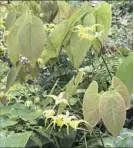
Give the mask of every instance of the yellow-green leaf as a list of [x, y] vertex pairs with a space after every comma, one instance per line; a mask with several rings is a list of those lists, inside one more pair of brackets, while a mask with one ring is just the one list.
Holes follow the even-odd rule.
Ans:
[[68, 22], [69, 21], [65, 20], [63, 21], [55, 27], [51, 33], [50, 33], [49, 37], [51, 42], [56, 50], [59, 51], [60, 48], [63, 42], [65, 36], [66, 36], [68, 29]]
[[33, 79], [37, 79], [39, 71], [39, 66], [37, 62], [35, 63], [35, 67], [30, 66], [32, 65], [27, 65], [29, 72], [29, 73], [32, 77]]
[[18, 75], [18, 79], [21, 84], [23, 84], [24, 83], [26, 79], [25, 78], [27, 74], [26, 67], [26, 65], [22, 65], [19, 71]]
[[63, 20], [67, 20], [69, 16], [69, 12], [70, 8], [69, 4], [65, 1], [58, 1], [58, 5], [59, 9], [55, 19], [54, 22], [58, 23], [62, 21]]
[[[96, 22], [96, 24], [99, 24], [103, 26], [104, 27], [104, 31], [103, 34], [102, 39], [106, 39], [108, 35], [111, 24], [112, 16], [111, 8], [110, 4], [109, 4], [105, 2], [102, 2], [98, 3], [98, 4], [95, 8], [95, 10], [93, 14], [94, 14]], [[100, 31], [99, 27], [97, 27], [97, 31]]]
[[74, 27], [75, 23], [81, 19], [81, 17], [85, 15], [85, 14], [88, 10], [85, 9], [89, 6], [86, 4], [84, 5], [75, 12], [68, 20], [64, 20], [56, 26], [50, 34], [49, 36], [50, 40], [53, 45], [55, 50], [58, 51], [59, 51], [62, 45], [66, 43], [64, 43], [65, 40], [68, 36], [68, 34], [70, 38], [70, 29]]
[[21, 26], [24, 22], [26, 16], [24, 15], [21, 16], [15, 21], [10, 30], [9, 33], [7, 40], [7, 51], [11, 61], [13, 64], [17, 64], [16, 63], [19, 59], [20, 54], [20, 50], [18, 44], [18, 39], [17, 41], [18, 37], [17, 39], [18, 32]]
[[126, 109], [129, 109], [130, 105], [130, 97], [127, 87], [125, 85], [119, 78], [115, 77], [112, 79], [112, 84], [115, 90], [121, 95], [124, 100], [126, 105]]
[[81, 70], [76, 76], [75, 78], [73, 77], [66, 86], [66, 92], [70, 98], [73, 94], [74, 94], [80, 82], [82, 81], [83, 77], [83, 73]]
[[[64, 93], [63, 94], [63, 98], [67, 100], [72, 97], [72, 96], [75, 92], [80, 82], [82, 81], [83, 77], [83, 72], [80, 71], [76, 76], [75, 78], [73, 77], [65, 87], [66, 89]], [[59, 106], [58, 113], [59, 114], [61, 114], [64, 110], [66, 106], [66, 104], [62, 104]]]
[[108, 92], [103, 93], [101, 97], [100, 98], [99, 109], [100, 107], [100, 113], [103, 121], [108, 131], [115, 137], [117, 137], [120, 133], [121, 129], [122, 129], [125, 122], [126, 116], [126, 108], [125, 103], [123, 99], [119, 93], [113, 91], [112, 93], [112, 91], [108, 91]]
[[41, 1], [41, 2], [40, 6], [43, 13], [44, 13], [44, 17], [47, 22], [52, 22], [56, 15], [58, 11], [58, 8], [57, 1]]
[[5, 23], [6, 28], [9, 29], [12, 24], [13, 24], [16, 19], [17, 12], [15, 11], [9, 11], [6, 18]]
[[44, 28], [43, 23], [38, 17], [29, 15], [27, 13], [27, 17], [24, 23], [21, 27], [18, 33], [18, 41], [21, 52], [25, 57], [29, 59], [29, 60], [32, 64], [34, 66], [36, 62], [36, 61], [39, 57], [42, 52], [45, 45], [45, 32]]
[[90, 27], [95, 24], [95, 18], [93, 14], [91, 13], [88, 14], [84, 17], [83, 22], [84, 27]]
[[98, 89], [98, 85], [96, 81], [92, 81], [92, 82], [87, 89], [84, 96], [83, 103], [83, 110], [84, 120], [86, 120], [89, 124], [90, 125], [93, 127], [99, 122], [101, 118], [99, 110], [99, 100]]
[[126, 58], [125, 58], [119, 67], [119, 68], [116, 73], [116, 75], [125, 85], [128, 89], [131, 96], [133, 92], [133, 54], [132, 53]]
[[89, 49], [90, 45], [91, 47], [91, 42], [87, 40], [83, 39], [83, 40], [79, 37], [77, 33], [72, 33], [70, 41], [70, 45], [69, 43], [68, 46], [66, 48], [66, 52], [71, 62], [76, 69], [78, 69], [80, 65], [81, 65], [86, 54]]
[[32, 134], [33, 133], [29, 131], [27, 132], [17, 133], [13, 133], [9, 134], [6, 136], [2, 134], [0, 136], [0, 147], [6, 148], [7, 147], [15, 147], [13, 148], [18, 147], [25, 147], [28, 141], [28, 140]]
[[6, 91], [10, 90], [9, 89], [14, 83], [16, 79], [20, 69], [22, 65], [19, 61], [18, 63], [11, 68], [8, 74], [6, 86]]

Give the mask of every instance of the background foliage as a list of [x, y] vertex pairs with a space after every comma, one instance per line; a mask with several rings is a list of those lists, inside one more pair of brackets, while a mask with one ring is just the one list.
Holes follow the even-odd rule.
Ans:
[[[77, 11], [75, 10], [82, 7], [82, 2], [74, 1], [61, 2], [58, 6], [47, 1], [43, 2], [37, 1], [26, 1], [22, 2], [13, 1], [9, 2], [0, 2], [0, 87], [0, 147], [31, 147], [33, 146], [54, 148], [75, 147], [75, 148], [108, 146], [115, 147], [132, 147], [132, 100], [127, 114], [126, 119], [122, 119], [125, 123], [120, 133], [120, 127], [114, 130], [106, 129], [107, 125], [103, 117], [106, 112], [101, 109], [102, 115], [102, 120], [94, 121], [91, 125], [95, 126], [93, 129], [86, 126], [85, 120], [88, 121], [82, 111], [84, 100], [94, 97], [91, 94], [86, 97], [86, 92], [94, 80], [96, 84], [95, 88], [97, 93], [104, 91], [108, 91], [112, 83], [111, 78], [116, 75], [125, 85], [125, 91], [127, 88], [131, 96], [132, 96], [132, 40], [132, 7], [131, 2], [125, 1], [118, 2], [108, 1], [112, 8], [112, 24], [109, 31], [106, 25], [104, 37], [109, 33], [108, 37], [103, 44], [103, 48], [97, 52], [93, 49], [88, 50], [89, 40], [79, 40], [77, 36], [78, 32], [68, 33], [74, 24], [81, 24], [83, 27], [92, 26], [94, 21], [91, 8], [88, 16], [84, 20], [84, 15], [87, 10], [88, 6]], [[62, 125], [60, 116], [56, 116], [54, 112], [63, 113], [65, 120], [70, 126]], [[106, 19], [100, 14], [105, 9], [94, 12], [94, 16], [98, 14], [100, 20], [99, 24], [103, 24]], [[98, 109], [97, 101], [92, 103], [91, 108], [84, 109], [86, 114], [93, 107]], [[16, 41], [17, 37], [16, 35], [22, 22], [23, 24], [18, 36], [19, 38], [20, 48]], [[24, 22], [23, 13], [28, 11], [27, 19]], [[119, 135], [116, 140], [112, 136], [119, 130]], [[84, 49], [84, 53], [77, 52], [76, 49]], [[23, 55], [17, 63], [19, 55], [23, 50]], [[126, 110], [119, 110], [119, 114], [125, 114]], [[75, 22], [76, 17], [82, 18], [81, 21]], [[36, 22], [32, 27], [30, 19]], [[49, 50], [43, 50], [44, 43]], [[90, 122], [93, 116], [87, 116]], [[101, 47], [96, 42], [97, 50]], [[30, 60], [35, 66], [34, 68], [30, 64]], [[94, 1], [90, 3], [94, 6], [96, 4]], [[53, 121], [56, 127], [50, 125]], [[37, 48], [41, 50], [35, 54]], [[106, 97], [111, 95], [106, 95], [107, 92], [102, 97]], [[67, 49], [66, 50], [60, 45], [64, 45]], [[47, 37], [46, 34], [50, 36], [50, 41]], [[92, 134], [89, 133], [89, 129], [92, 130]], [[89, 23], [88, 18], [93, 20]], [[19, 18], [17, 23], [14, 21]], [[30, 49], [34, 51], [29, 53]], [[62, 98], [60, 101], [56, 98]], [[120, 115], [117, 120], [119, 122]], [[108, 24], [111, 21], [107, 20]], [[72, 18], [72, 14], [75, 14]], [[45, 35], [42, 29], [44, 29]]]

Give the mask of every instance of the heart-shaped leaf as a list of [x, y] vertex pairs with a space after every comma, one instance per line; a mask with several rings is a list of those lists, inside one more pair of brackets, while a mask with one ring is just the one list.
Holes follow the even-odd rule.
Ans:
[[110, 91], [103, 93], [101, 97], [100, 96], [100, 101], [99, 106], [102, 119], [106, 127], [111, 134], [115, 137], [117, 137], [119, 135], [122, 128], [124, 124], [126, 117], [126, 108], [125, 103], [123, 99], [120, 94], [114, 91]]
[[[108, 35], [111, 24], [112, 18], [112, 14], [111, 7], [108, 3], [104, 2], [102, 2], [98, 3], [99, 4], [95, 7], [95, 11], [93, 13], [95, 17], [96, 23], [97, 24], [99, 24], [103, 26], [104, 27], [104, 31], [103, 34], [102, 39], [106, 39]], [[98, 32], [99, 31], [100, 31], [99, 27], [96, 27]]]
[[119, 67], [119, 68], [116, 73], [116, 75], [125, 85], [128, 89], [131, 96], [133, 92], [133, 54], [131, 54], [126, 58], [125, 58]]
[[124, 100], [126, 105], [126, 109], [129, 109], [130, 105], [130, 97], [129, 92], [127, 88], [124, 84], [119, 78], [115, 77], [112, 79], [112, 84], [116, 91], [121, 95]]
[[98, 83], [95, 81], [93, 81], [89, 86], [86, 91], [84, 96], [83, 103], [83, 111], [84, 119], [93, 127], [99, 122], [101, 118], [99, 108], [99, 102], [98, 87]]
[[27, 14], [27, 16], [23, 24], [19, 30], [18, 35], [18, 43], [22, 54], [31, 61], [32, 65], [34, 66], [36, 62], [36, 61], [39, 57], [42, 52], [45, 45], [45, 32], [44, 28], [43, 23], [39, 18], [35, 16], [31, 16], [30, 14]]
[[20, 50], [18, 44], [18, 39], [17, 41], [18, 37], [17, 39], [18, 32], [20, 28], [20, 27], [24, 22], [26, 16], [24, 15], [21, 16], [15, 21], [10, 30], [8, 35], [7, 42], [7, 51], [11, 61], [13, 64], [17, 64], [16, 63], [19, 59], [20, 54]]

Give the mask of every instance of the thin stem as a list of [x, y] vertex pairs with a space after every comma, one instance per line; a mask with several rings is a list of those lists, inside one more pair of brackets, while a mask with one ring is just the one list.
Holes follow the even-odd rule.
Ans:
[[[99, 52], [92, 46], [92, 47], [97, 54], [100, 55], [100, 56], [102, 59], [105, 66], [107, 70], [111, 80], [112, 80], [112, 76], [107, 64], [105, 60], [105, 59], [101, 53], [97, 53]], [[101, 51], [102, 49], [102, 45], [100, 41], [98, 40], [101, 46]]]
[[99, 130], [99, 136], [103, 147], [105, 148], [104, 142], [101, 135], [101, 134]]
[[108, 72], [111, 79], [112, 81], [112, 76], [109, 69], [107, 64], [103, 56], [101, 55], [100, 55], [105, 65]]
[[87, 144], [86, 135], [85, 133], [84, 135], [85, 147], [87, 148]]

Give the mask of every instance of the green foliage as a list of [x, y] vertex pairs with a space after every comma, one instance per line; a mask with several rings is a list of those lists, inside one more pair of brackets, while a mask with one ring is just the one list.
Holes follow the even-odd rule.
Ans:
[[[132, 147], [132, 131], [128, 129], [124, 128], [121, 130], [121, 132], [117, 139], [115, 139], [112, 137], [107, 137], [103, 138], [104, 143], [107, 148], [107, 146], [114, 147]], [[100, 141], [99, 142], [100, 144]]]
[[[5, 2], [0, 2], [1, 6], [0, 11], [0, 71], [0, 85], [1, 89], [0, 96], [0, 137], [1, 147], [14, 145], [12, 147], [50, 147], [57, 148], [72, 147], [76, 148], [104, 146], [123, 146], [127, 147], [129, 140], [131, 143], [132, 135], [121, 137], [123, 125], [128, 127], [129, 118], [126, 119], [126, 111], [130, 112], [130, 96], [132, 93], [132, 85], [130, 86], [132, 79], [132, 62], [131, 47], [123, 46], [122, 40], [119, 46], [116, 41], [116, 37], [123, 40], [122, 34], [127, 30], [128, 24], [124, 24], [126, 28], [118, 30], [118, 25], [112, 22], [111, 8], [117, 11], [113, 6], [105, 2], [96, 2], [97, 6], [94, 2], [58, 1], [30, 1], [20, 2], [10, 1], [10, 5]], [[106, 126], [108, 132], [104, 131]], [[112, 139], [117, 137], [117, 141]], [[127, 23], [125, 21], [120, 23]]]
[[44, 15], [45, 19], [46, 22], [50, 22], [53, 21], [53, 20], [55, 17], [58, 11], [58, 8], [57, 1], [49, 1], [51, 2], [45, 1], [41, 1], [41, 5], [40, 3], [41, 7], [41, 9]]
[[72, 33], [70, 41], [70, 43], [68, 46], [67, 45], [66, 52], [71, 62], [74, 66], [77, 70], [78, 69], [82, 62], [86, 54], [89, 49], [89, 48], [91, 45], [91, 43], [87, 40], [82, 40], [78, 37], [77, 33]]
[[80, 82], [82, 81], [83, 77], [83, 73], [81, 70], [76, 76], [76, 77], [71, 79], [67, 85], [64, 87], [66, 88], [66, 92], [70, 98], [73, 94], [74, 94]]
[[45, 45], [45, 33], [42, 21], [37, 17], [35, 16], [29, 15], [31, 14], [26, 14], [25, 19], [23, 24], [20, 28], [18, 34], [18, 42], [21, 53], [23, 55], [27, 58], [28, 58], [34, 68], [34, 64], [35, 65], [37, 59], [38, 59], [41, 53], [42, 52]]
[[116, 49], [119, 48], [123, 48], [132, 49], [133, 48], [132, 41], [132, 12], [132, 3], [127, 1], [121, 1], [118, 3], [117, 3], [113, 1], [112, 4], [112, 26], [109, 33], [110, 36], [107, 41], [109, 45], [108, 48], [112, 48]]
[[14, 83], [17, 77], [19, 71], [22, 65], [19, 61], [17, 64], [13, 66], [10, 70], [7, 78], [6, 91], [10, 90], [9, 89]]
[[8, 146], [13, 147], [25, 147], [26, 144], [31, 134], [31, 132], [25, 132], [23, 133], [16, 133], [18, 134], [14, 133], [10, 134], [6, 137], [6, 136], [1, 134], [0, 137], [0, 147], [10, 147]]
[[17, 20], [16, 20], [12, 26], [12, 27], [9, 32], [7, 40], [7, 44], [8, 48], [7, 47], [8, 54], [12, 63], [15, 64], [17, 64], [15, 63], [19, 60], [20, 52], [21, 54], [20, 49], [18, 43], [18, 32], [20, 28], [22, 23], [23, 23], [25, 19], [25, 15], [20, 16]]
[[[0, 61], [0, 83], [5, 77], [5, 73], [6, 75], [9, 69], [7, 63], [4, 63], [1, 59]], [[2, 85], [1, 88], [2, 90]]]
[[[111, 8], [109, 4], [105, 2], [100, 2], [102, 3], [99, 3], [96, 7], [94, 12], [93, 13], [95, 17], [96, 22], [94, 23], [102, 25], [104, 27], [104, 31], [102, 36], [104, 36], [101, 38], [105, 39], [106, 39], [106, 38], [108, 35], [111, 24], [112, 16]], [[99, 30], [98, 26], [97, 28], [96, 28], [98, 32]]]
[[[75, 92], [80, 82], [82, 81], [83, 77], [83, 72], [80, 71], [76, 76], [75, 78], [73, 77], [68, 83], [65, 87], [65, 92], [64, 90], [63, 94], [61, 98], [66, 98], [64, 99], [69, 100]], [[61, 104], [58, 109], [58, 114], [62, 113], [64, 110], [66, 105], [65, 104]]]
[[6, 24], [6, 28], [9, 29], [12, 24], [13, 24], [16, 19], [17, 12], [15, 11], [10, 11], [7, 15], [5, 23]]
[[68, 3], [64, 1], [58, 1], [58, 5], [59, 9], [56, 17], [54, 21], [57, 23], [62, 22], [60, 21], [68, 19], [69, 15], [68, 13], [70, 9], [70, 7]]
[[130, 107], [130, 96], [127, 88], [126, 87], [119, 78], [115, 77], [114, 77], [112, 81], [113, 84], [112, 84], [116, 91], [121, 95], [125, 102], [126, 108], [127, 109], [131, 108]]
[[133, 54], [131, 54], [126, 58], [124, 59], [119, 67], [119, 68], [116, 73], [116, 76], [120, 78], [126, 86], [128, 89], [130, 94], [132, 94], [133, 90]]
[[76, 131], [75, 131], [72, 129], [70, 129], [70, 131], [69, 136], [65, 131], [64, 129], [61, 133], [61, 134], [63, 137], [60, 141], [61, 148], [62, 147], [71, 148], [73, 143], [74, 143], [76, 136]]
[[17, 121], [12, 120], [6, 117], [2, 117], [0, 120], [0, 126], [1, 128], [5, 128], [9, 126], [13, 126], [13, 125], [17, 124]]

